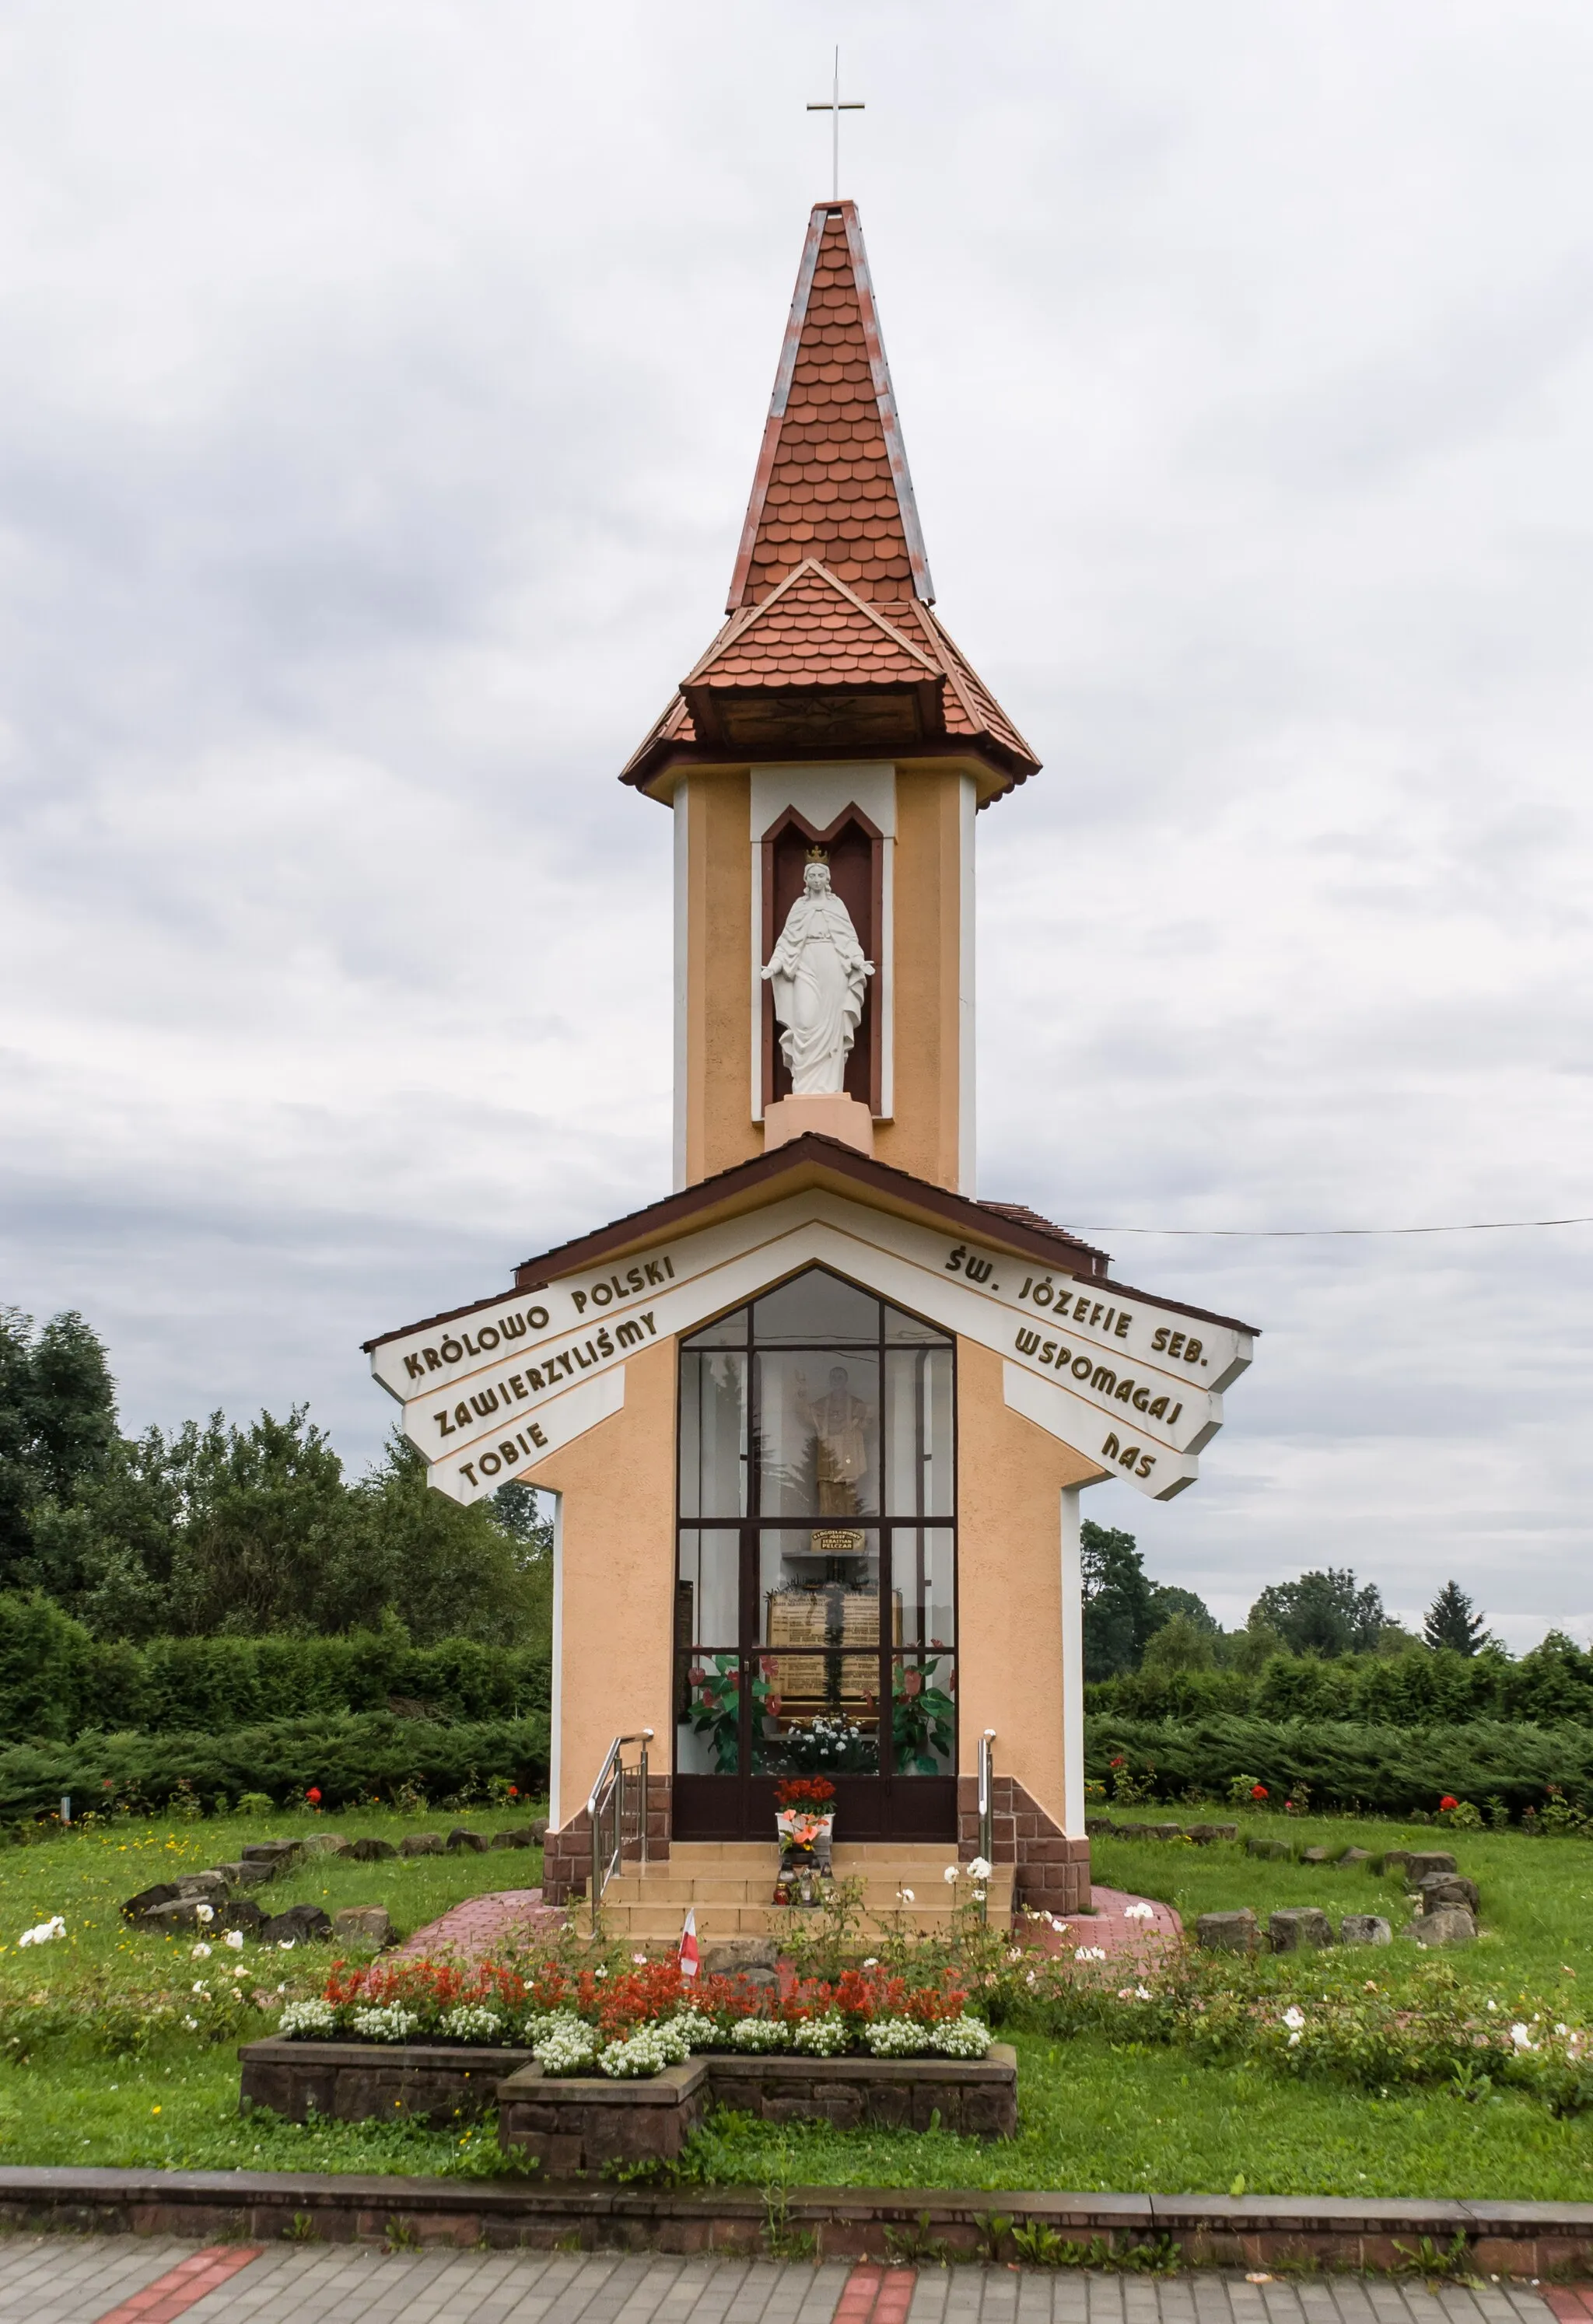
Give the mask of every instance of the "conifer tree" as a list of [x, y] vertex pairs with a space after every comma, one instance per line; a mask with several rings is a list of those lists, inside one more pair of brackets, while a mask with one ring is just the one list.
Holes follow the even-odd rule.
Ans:
[[1493, 1642], [1486, 1630], [1483, 1617], [1475, 1613], [1472, 1600], [1452, 1578], [1444, 1584], [1423, 1618], [1423, 1640], [1431, 1650], [1449, 1649], [1470, 1657]]

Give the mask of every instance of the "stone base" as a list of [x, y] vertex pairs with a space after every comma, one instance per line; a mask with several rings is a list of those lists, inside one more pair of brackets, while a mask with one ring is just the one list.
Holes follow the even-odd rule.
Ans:
[[262, 2105], [288, 2118], [390, 2119], [396, 2111], [443, 2126], [499, 2105], [501, 2143], [532, 2153], [553, 2176], [601, 2169], [605, 2163], [675, 2156], [712, 2106], [728, 2107], [766, 2120], [822, 2120], [843, 2127], [884, 2126], [927, 2130], [935, 2114], [947, 2129], [986, 2138], [1012, 2136], [1017, 2129], [1017, 2054], [998, 2043], [982, 2061], [852, 2057], [826, 2060], [782, 2055], [703, 2054], [646, 2080], [612, 2080], [603, 2075], [548, 2077], [524, 2049], [297, 2040], [273, 2037], [243, 2046], [241, 2109]]
[[563, 2176], [653, 2156], [673, 2159], [710, 2107], [723, 2107], [770, 2121], [816, 2120], [848, 2128], [872, 2126], [928, 2130], [935, 2118], [948, 2130], [990, 2139], [1013, 2136], [1017, 2129], [1017, 2053], [1008, 2045], [996, 2043], [983, 2061], [702, 2055], [648, 2080], [622, 2081], [602, 2077], [547, 2077], [533, 2061], [499, 2084], [500, 2144], [533, 2154], [551, 2176]]
[[764, 1151], [769, 1151], [805, 1134], [815, 1133], [837, 1139], [870, 1157], [874, 1152], [873, 1122], [869, 1107], [843, 1094], [808, 1096], [791, 1096], [775, 1102], [766, 1109], [764, 1119]]
[[434, 2127], [445, 2127], [456, 2118], [474, 2119], [493, 2105], [499, 2082], [534, 2061], [526, 2049], [465, 2044], [391, 2044], [365, 2042], [315, 2042], [276, 2036], [244, 2045], [238, 2052], [243, 2068], [239, 2110], [262, 2106], [288, 2119], [303, 2122], [311, 2115], [346, 2121], [391, 2118], [394, 2112], [422, 2118]]
[[[1087, 1836], [1067, 1837], [1015, 1778], [998, 1773], [993, 1778], [993, 1863], [1015, 1867], [1015, 1904], [1064, 1916], [1086, 1909], [1091, 1902], [1090, 1845]], [[958, 1779], [959, 1851], [963, 1863], [977, 1854], [980, 1833], [977, 1778], [965, 1775]]]

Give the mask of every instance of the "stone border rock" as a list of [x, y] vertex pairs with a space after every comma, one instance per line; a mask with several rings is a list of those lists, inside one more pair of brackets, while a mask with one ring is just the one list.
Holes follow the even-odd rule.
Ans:
[[[11, 2166], [0, 2169], [0, 2227], [19, 2231], [122, 2232], [268, 2242], [284, 2237], [383, 2246], [399, 2236], [434, 2246], [762, 2254], [768, 2249], [769, 2206], [761, 2188], [661, 2190], [600, 2183], [558, 2186], [362, 2175]], [[1530, 2279], [1593, 2273], [1593, 2205], [1416, 2200], [1372, 2203], [1357, 2200], [951, 2190], [790, 2188], [782, 2206], [782, 2232], [811, 2235], [816, 2258], [891, 2258], [887, 2234], [927, 2236], [970, 2261], [988, 2253], [992, 2214], [1084, 2243], [1099, 2236], [1120, 2252], [1166, 2236], [1190, 2265], [1258, 2268], [1295, 2262], [1370, 2271], [1406, 2270], [1422, 2237], [1446, 2251], [1459, 2238], [1474, 2272]], [[1006, 2239], [999, 2258], [1019, 2256]]]

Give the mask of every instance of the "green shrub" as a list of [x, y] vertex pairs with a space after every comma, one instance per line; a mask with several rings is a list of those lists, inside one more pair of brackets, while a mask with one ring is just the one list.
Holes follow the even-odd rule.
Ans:
[[21, 1824], [49, 1812], [67, 1792], [80, 1804], [177, 1811], [189, 1801], [248, 1800], [259, 1794], [281, 1808], [317, 1785], [328, 1812], [372, 1798], [391, 1800], [406, 1785], [428, 1800], [442, 1800], [466, 1792], [485, 1795], [493, 1778], [506, 1779], [531, 1795], [546, 1782], [548, 1720], [539, 1711], [521, 1719], [445, 1723], [379, 1712], [277, 1721], [219, 1732], [83, 1732], [72, 1743], [41, 1740], [0, 1748], [0, 1823]]
[[1305, 1793], [1319, 1807], [1352, 1808], [1400, 1815], [1432, 1811], [1445, 1794], [1495, 1798], [1516, 1816], [1563, 1799], [1561, 1814], [1537, 1812], [1533, 1820], [1545, 1828], [1580, 1828], [1579, 1802], [1593, 1801], [1593, 1728], [1579, 1724], [1536, 1725], [1487, 1719], [1412, 1729], [1357, 1720], [1226, 1718], [1153, 1722], [1098, 1714], [1086, 1719], [1086, 1773], [1103, 1782], [1119, 1757], [1135, 1772], [1154, 1765], [1157, 1794], [1227, 1797], [1238, 1777], [1252, 1775], [1267, 1787], [1275, 1803]]
[[495, 1647], [462, 1638], [414, 1646], [401, 1623], [389, 1619], [375, 1630], [326, 1637], [284, 1635], [155, 1637], [142, 1646], [97, 1639], [43, 1594], [0, 1593], [0, 1734], [44, 1739], [66, 1738], [89, 1723], [105, 1729], [223, 1732], [285, 1718], [385, 1712], [394, 1700], [439, 1721], [518, 1719], [549, 1708], [549, 1667], [545, 1649]]

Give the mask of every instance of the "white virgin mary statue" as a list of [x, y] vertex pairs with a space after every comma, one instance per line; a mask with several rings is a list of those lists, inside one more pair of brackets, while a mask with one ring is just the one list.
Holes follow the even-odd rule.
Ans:
[[841, 1094], [847, 1055], [852, 1047], [873, 965], [864, 959], [846, 903], [833, 892], [827, 862], [809, 859], [804, 873], [804, 892], [794, 903], [763, 978], [772, 980], [775, 1013], [783, 1028], [779, 1045], [789, 1066], [795, 1095]]

